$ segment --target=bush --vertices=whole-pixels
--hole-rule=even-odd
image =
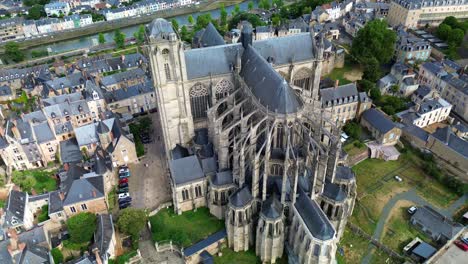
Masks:
[[[43,206],[42,206],[41,210],[41,214],[38,217],[38,222],[40,223],[45,221],[49,219],[48,212],[48,204],[47,204]]]
[[[343,131],[353,139],[359,140],[362,132],[362,128],[361,127],[357,122],[353,121],[348,123],[344,126]]]
[[[84,243],[88,243],[92,239],[94,232],[96,228],[96,215],[87,212],[85,213],[80,213],[69,218],[66,223],[70,236],[70,242],[78,244]]]
[[[54,263],[59,264],[59,263],[63,263],[64,258],[62,252],[57,248],[53,248],[51,251],[52,257],[53,255]]]

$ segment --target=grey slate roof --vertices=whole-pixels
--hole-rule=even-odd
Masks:
[[[425,98],[431,91],[431,88],[425,85],[421,85],[415,90],[414,95],[420,98],[421,99]]]
[[[337,105],[345,103],[345,98],[349,102],[353,102],[358,100],[358,91],[354,82],[349,84],[341,85],[337,87],[324,88],[319,91],[321,99],[322,105],[324,106],[328,105],[328,101],[331,105]]]
[[[382,133],[385,133],[389,131],[395,127],[395,124],[384,115],[384,114],[377,110],[373,108],[364,111],[362,118],[363,118],[373,127]]]
[[[16,226],[23,223],[27,198],[27,193],[23,192],[12,190],[9,195],[5,205],[5,219],[4,226],[8,228],[9,227]]]
[[[205,29],[203,29],[197,32],[195,37],[194,38],[195,43],[201,48],[202,47],[207,47],[220,45],[224,45],[225,43],[224,39],[223,38],[219,33],[212,23],[210,22]]]
[[[68,170],[66,171],[62,171],[59,173],[60,181],[60,190],[61,190],[65,193],[67,193],[71,187],[74,181],[78,179],[88,172],[86,169],[73,163],[72,163],[68,165]]]
[[[99,121],[97,126],[96,128],[96,132],[99,134],[104,134],[109,132],[110,130],[108,126],[102,121]]]
[[[272,195],[262,203],[261,214],[267,218],[274,219],[276,219],[282,216],[282,205],[275,195]]]
[[[468,158],[468,142],[460,138],[453,133],[453,132],[448,125],[447,127],[442,128],[438,128],[431,136],[442,142],[446,145],[453,150],[466,158]]]
[[[299,214],[305,223],[307,227],[314,237],[323,240],[327,240],[333,238],[336,232],[326,216],[314,200],[312,200],[305,194],[303,190],[299,188],[299,195],[294,205]]]
[[[188,79],[195,79],[211,75],[227,74],[231,72],[231,65],[235,65],[236,60],[236,56],[239,51],[241,54],[243,49],[240,43],[210,47],[201,49],[195,49],[184,51],[187,70],[187,75]],[[310,36],[309,33],[297,34],[279,38],[275,38],[252,42],[253,47],[266,59],[269,57],[273,59],[275,65],[282,65],[294,62],[304,61],[313,58],[312,43]]]
[[[33,128],[36,139],[39,144],[44,143],[51,141],[55,139],[55,136],[52,131],[47,122],[42,123],[37,125],[34,125]]]
[[[434,237],[443,236],[448,240],[455,236],[463,227],[461,224],[452,222],[444,216],[439,213],[430,207],[426,206],[418,208],[411,218],[411,223],[419,223],[426,229],[431,231]]]
[[[239,189],[230,196],[229,200],[232,205],[236,207],[243,207],[247,205],[253,198],[250,191],[247,186],[242,187],[244,188]]]
[[[108,103],[112,103],[118,101],[123,100],[144,94],[154,92],[154,88],[152,82],[148,80],[146,82],[135,85],[125,88],[118,89],[111,91],[106,92],[104,96],[107,102]]]
[[[217,242],[222,239],[227,237],[227,234],[225,229],[222,230],[217,232],[198,242],[191,246],[184,249],[184,256],[188,257],[191,256],[196,253]]]
[[[335,177],[339,179],[353,179],[355,178],[355,174],[354,173],[349,166],[345,166],[340,165],[336,167],[336,172]]]
[[[214,185],[219,186],[231,184],[233,183],[233,178],[232,171],[230,170],[224,170],[226,171],[219,172],[213,175],[211,183]]]
[[[201,160],[203,172],[206,174],[215,173],[217,169],[217,162],[215,157],[209,157],[211,158],[206,158]]]
[[[326,197],[333,200],[338,201],[344,201],[346,197],[347,196],[345,191],[340,187],[340,185],[333,183],[327,180],[326,181],[324,186],[323,195]]]
[[[48,213],[49,215],[63,210],[63,205],[62,201],[60,197],[60,191],[52,191],[54,192],[49,192],[49,200]]]
[[[157,18],[150,23],[147,28],[148,35],[153,38],[160,39],[167,39],[170,33],[174,33],[174,31],[171,23],[166,20],[162,18]]]
[[[105,86],[113,85],[121,82],[125,80],[129,80],[138,78],[145,77],[145,73],[142,69],[138,68],[137,68],[126,71],[122,72],[121,72],[106,76],[101,79],[101,84]]]
[[[73,163],[80,162],[83,160],[82,153],[75,138],[73,138],[68,140],[60,142],[60,157],[61,163]]]
[[[99,198],[104,197],[104,184],[102,176],[94,176],[96,177],[83,178],[73,181],[72,185],[66,194],[66,196],[63,202],[63,205],[69,205],[84,201],[91,200]]]
[[[197,157],[194,155],[175,160],[170,161],[170,169],[172,177],[176,185],[188,183],[197,180],[201,179],[205,176],[199,162]]]
[[[242,69],[240,74],[258,101],[272,112],[276,111],[282,114],[288,114],[297,112],[303,105],[301,100],[299,97],[282,76],[272,68],[272,67],[253,47],[249,45],[242,55]]]
[[[189,153],[187,149],[179,144],[175,144],[177,145],[171,151],[172,157],[174,160],[183,158],[189,156]]]
[[[26,246],[21,253],[16,255],[15,257],[16,261],[16,263],[21,264],[49,264],[49,251],[45,248],[41,247],[31,244],[27,244]]]
[[[424,242],[421,242],[417,247],[413,249],[412,254],[416,254],[416,255],[421,257],[425,259],[429,259],[432,255],[434,255],[437,250],[437,249],[428,244]]]
[[[403,131],[422,140],[422,141],[427,142],[429,135],[430,134],[421,128],[412,124],[403,127],[402,130]]]
[[[18,238],[19,242],[29,244],[38,244],[47,241],[45,232],[44,231],[44,226],[37,226],[32,229],[25,232],[19,233]]]
[[[10,87],[6,85],[0,85],[0,96],[10,96],[12,95],[12,91]]]
[[[97,123],[94,123],[76,128],[75,131],[76,138],[79,146],[83,146],[98,142],[99,140],[97,133]],[[114,124],[115,118],[112,118],[101,121],[105,123],[107,127],[112,128]],[[118,135],[114,135],[115,138]]]
[[[109,249],[112,238],[114,234],[114,230],[112,216],[111,214],[99,214],[97,218],[97,229],[94,234],[94,238],[95,244],[94,242],[93,248],[98,248],[101,255],[102,256],[106,256],[107,252]],[[102,259],[105,257],[101,257]]]
[[[22,119],[27,122],[32,122],[33,124],[37,123],[41,123],[42,122],[47,121],[47,118],[42,111],[35,111],[24,115]]]

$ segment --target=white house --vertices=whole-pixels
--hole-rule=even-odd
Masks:
[[[422,128],[438,122],[442,122],[446,120],[449,116],[452,106],[452,105],[445,100],[441,98],[432,98],[425,100],[421,104],[416,104],[415,108],[400,114],[399,116],[402,118],[404,123],[411,124],[415,125]]]
[[[38,30],[36,24],[34,20],[25,20],[23,24],[23,31],[26,38],[30,37],[35,36],[38,34]]]
[[[55,2],[47,4],[44,7],[44,9],[48,17],[55,15],[58,16],[65,15],[65,16],[69,14],[71,8],[70,7],[69,3],[61,2]]]
[[[341,9],[339,4],[335,1],[332,2],[327,4],[322,5],[322,8],[329,14],[329,18],[331,21],[335,21],[335,20],[340,18],[341,16]]]

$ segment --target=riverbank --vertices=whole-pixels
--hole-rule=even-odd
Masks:
[[[196,5],[167,10],[163,10],[142,16],[116,20],[114,21],[107,21],[97,22],[89,26],[77,29],[58,32],[45,37],[26,40],[19,42],[20,46],[20,49],[26,49],[47,44],[68,40],[80,38],[86,36],[104,32],[112,31],[117,29],[129,27],[137,25],[149,23],[156,18],[168,18],[200,12],[210,11],[219,8],[221,4],[229,6],[241,3],[246,0],[209,0]],[[2,43],[0,46],[0,54],[4,54],[3,46],[7,43]]]

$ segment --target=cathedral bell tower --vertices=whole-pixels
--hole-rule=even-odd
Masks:
[[[161,121],[166,150],[167,153],[178,144],[186,144],[194,135],[194,131],[192,118],[190,108],[190,103],[188,91],[184,86],[184,81],[187,80],[183,46],[176,32],[172,29],[172,24],[164,19],[158,18],[153,21],[148,25],[146,34],[147,40],[146,51],[150,60],[152,79],[155,88]]]

